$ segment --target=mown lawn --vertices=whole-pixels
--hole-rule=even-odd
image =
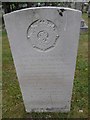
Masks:
[[[1,27],[2,29],[1,24],[2,24],[1,17],[1,10],[0,13],[0,120],[2,116],[2,106],[1,108],[2,104],[2,89],[1,91],[2,87],[2,31]]]
[[[1,89],[2,89],[2,37],[1,36],[3,36],[1,35],[1,31],[0,31],[0,119],[2,115],[2,108],[1,107],[2,106],[2,90]],[[1,30],[1,29],[0,29]]]
[[[78,52],[76,68],[75,75],[73,91],[72,98],[71,111],[68,113],[33,113],[35,112],[28,114],[25,111],[25,110],[23,102],[21,93],[18,82],[15,69],[13,62],[12,56],[11,54],[10,47],[8,41],[7,35],[5,31],[5,29],[2,33],[2,54],[3,52],[2,57],[3,65],[2,70],[3,70],[2,74],[3,80],[3,88],[2,86],[3,92],[3,118],[40,118],[55,118],[55,120],[57,119],[64,118],[84,118],[88,116],[88,33],[84,33],[80,34],[80,38]],[[85,18],[86,22],[87,23],[88,23],[88,19],[87,14],[83,14],[83,18]]]

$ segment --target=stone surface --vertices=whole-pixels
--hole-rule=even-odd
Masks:
[[[42,7],[38,8],[30,8],[17,11],[4,15],[5,24],[8,35],[9,40],[13,57],[21,90],[25,106],[27,112],[36,111],[52,112],[56,111],[67,112],[70,110],[70,106],[72,93],[73,83],[75,68],[76,60],[78,45],[79,35],[80,29],[81,13],[80,11],[67,8],[57,7]]]

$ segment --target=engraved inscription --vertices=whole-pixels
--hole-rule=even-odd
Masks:
[[[35,21],[28,27],[27,32],[27,38],[30,40],[33,47],[34,48],[38,49],[42,51],[45,51],[55,46],[56,43],[58,38],[59,38],[57,27],[52,21],[44,19],[39,19]]]
[[[47,31],[43,30],[41,31],[37,34],[38,41],[39,39],[40,41],[40,39],[44,41],[42,42],[47,42],[47,41],[49,34],[48,35]]]

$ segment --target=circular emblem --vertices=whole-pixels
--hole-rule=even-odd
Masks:
[[[59,38],[57,27],[52,21],[48,20],[44,19],[46,20],[40,20],[40,19],[35,21],[28,27],[27,32],[27,38],[30,39],[31,43],[33,47],[34,48],[44,51],[45,51],[55,46],[56,43],[58,38]]]

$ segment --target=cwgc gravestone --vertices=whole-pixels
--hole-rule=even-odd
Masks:
[[[35,111],[54,112],[59,111],[63,112],[67,112],[70,110],[70,106],[72,93],[73,83],[75,68],[77,52],[79,36],[80,29],[81,13],[80,11],[72,9],[60,7],[37,7],[33,8],[29,8],[21,10],[20,10],[10,13],[4,15],[4,18],[10,44],[13,57],[16,70],[24,102],[25,106],[27,112]]]

